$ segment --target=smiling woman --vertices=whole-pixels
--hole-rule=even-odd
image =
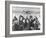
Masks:
[[[44,3],[35,3],[27,2],[23,2],[11,1],[6,1],[6,6],[7,10],[6,11],[6,17],[7,15],[6,19],[7,17],[6,22],[6,27],[7,27],[6,31],[6,35],[7,37],[12,36],[22,36],[26,35],[24,36],[31,35],[40,35],[44,34],[44,25],[43,27],[44,23],[43,24],[44,20],[43,16],[44,14],[43,15],[44,9],[43,11],[44,7]],[[9,13],[10,13],[10,14],[9,15]],[[9,22],[10,22],[10,23],[9,24]]]

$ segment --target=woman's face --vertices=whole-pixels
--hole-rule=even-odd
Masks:
[[[23,21],[25,24],[25,19]]]
[[[31,22],[31,19],[30,20]]]
[[[29,23],[28,19],[27,22],[28,23]]]

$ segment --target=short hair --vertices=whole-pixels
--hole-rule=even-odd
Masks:
[[[32,16],[29,17],[32,18]]]

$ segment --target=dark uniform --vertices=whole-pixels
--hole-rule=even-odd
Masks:
[[[18,30],[18,24],[14,22],[15,21],[17,21],[18,20],[16,16],[15,16],[13,20],[13,23],[12,29],[13,31]]]
[[[40,28],[38,28],[40,24],[38,20],[38,19],[37,17],[35,22],[36,22],[34,25],[35,30],[40,30]]]
[[[29,30],[32,30],[31,27],[34,28],[34,23],[32,23],[36,20],[34,19],[29,22],[30,24],[30,26]]]
[[[29,19],[27,17],[25,20],[25,25],[24,26],[25,30],[29,30]]]

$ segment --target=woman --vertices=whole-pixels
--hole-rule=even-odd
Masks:
[[[29,30],[29,21],[28,17],[26,17],[25,22],[25,27],[24,25],[25,30]]]
[[[18,20],[16,16],[15,16],[13,20],[13,25],[12,23],[13,26],[12,27],[13,31],[18,30],[19,25],[18,24]]]
[[[34,29],[36,30],[40,30],[40,28],[38,28],[40,24],[37,17],[35,18]]]
[[[20,14],[19,21],[19,29],[22,30],[24,29],[24,21],[23,23],[24,17],[21,15]]]
[[[34,23],[32,23],[36,20],[34,19],[33,18],[31,15],[29,20],[31,20],[29,22],[30,26],[29,30],[34,30]]]

